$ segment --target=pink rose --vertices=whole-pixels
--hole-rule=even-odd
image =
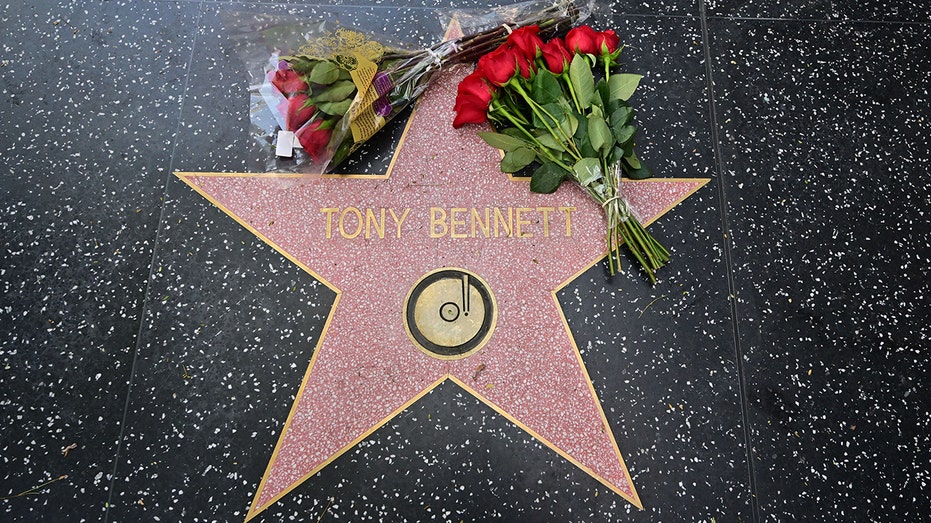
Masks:
[[[295,134],[305,152],[310,155],[314,162],[320,162],[328,159],[326,155],[329,142],[333,131],[328,127],[333,124],[329,121],[315,120],[302,128]]]
[[[299,93],[308,91],[308,86],[294,70],[287,69],[283,70],[279,69],[268,73],[267,78],[274,87],[286,97]]]
[[[306,94],[296,94],[290,98],[279,101],[278,110],[280,114],[284,115],[286,131],[296,131],[302,126],[314,115],[316,108],[312,105],[304,105],[308,102],[309,98]]]

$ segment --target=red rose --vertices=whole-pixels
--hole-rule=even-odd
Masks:
[[[507,42],[510,47],[517,50],[524,56],[530,60],[533,60],[539,56],[540,48],[544,45],[542,39],[538,36],[539,28],[536,24],[519,28],[511,33],[507,38]]]
[[[305,124],[313,115],[316,109],[313,105],[307,105],[305,108],[305,104],[309,99],[306,94],[297,94],[288,99],[280,100],[277,111],[285,117],[285,126],[288,131],[295,131]]]
[[[296,134],[297,139],[306,153],[310,155],[314,162],[320,162],[327,159],[326,154],[326,150],[333,132],[329,127],[330,121],[315,120],[302,128]]]
[[[454,129],[470,123],[483,123],[487,121],[488,106],[494,95],[494,87],[488,85],[482,77],[480,72],[476,71],[465,78],[460,82],[454,109],[456,113],[453,124]]]
[[[567,50],[565,45],[561,39],[555,38],[546,43],[542,48],[542,55],[547,65],[548,70],[556,74],[562,74],[568,64],[571,60],[571,53]]]
[[[513,50],[516,59],[520,75],[527,80],[531,77],[531,71],[535,72],[537,68],[535,61],[531,59],[524,57],[519,51]]]
[[[275,70],[268,73],[267,78],[283,95],[287,97],[294,94],[307,91],[309,87],[294,70],[286,69],[288,70]]]
[[[479,71],[475,71],[463,79],[458,86],[457,102],[456,105],[458,107],[460,98],[467,97],[473,97],[479,99],[487,106],[491,100],[495,92],[495,88],[488,85],[481,75]]]
[[[493,51],[481,57],[478,62],[477,71],[489,82],[494,85],[501,86],[505,84],[514,76],[518,69],[517,59],[518,53],[503,44]]]
[[[612,29],[601,32],[596,32],[588,26],[580,26],[569,31],[565,38],[566,46],[570,51],[596,55],[610,54],[617,50],[619,42],[619,38]]]
[[[596,40],[601,53],[606,54],[614,53],[617,49],[619,44],[619,38],[614,31],[610,29],[596,34],[599,36]]]
[[[466,124],[473,124],[484,123],[488,121],[487,113],[488,109],[488,104],[483,102],[481,99],[469,95],[462,97],[457,97],[457,101],[456,114],[453,123],[453,128],[459,128]]]
[[[598,33],[588,26],[580,26],[571,30],[566,34],[565,43],[568,50],[575,53],[579,53],[596,54],[600,53],[600,47],[596,43]]]

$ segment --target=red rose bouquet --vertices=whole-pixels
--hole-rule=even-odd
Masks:
[[[532,167],[530,190],[542,193],[554,192],[566,178],[579,183],[604,209],[608,223],[607,243],[609,268],[612,275],[621,268],[619,246],[625,243],[654,284],[656,280],[655,271],[669,261],[669,253],[644,229],[620,191],[622,176],[641,180],[653,175],[637,156],[633,146],[637,128],[633,125],[633,110],[628,103],[642,76],[616,72],[618,58],[622,50],[614,30],[598,32],[587,26],[575,27],[563,38],[541,39],[538,26],[527,26],[514,31],[503,44],[479,59],[476,69],[459,84],[455,108],[454,127],[491,121],[498,131],[478,133],[488,144],[504,151],[500,169],[511,174]]]
[[[425,49],[409,50],[381,42],[371,34],[344,26],[298,25],[301,41],[281,42],[282,48],[264,56],[265,72],[263,82],[254,88],[250,113],[254,135],[268,152],[266,171],[290,171],[314,174],[329,172],[419,96],[425,89],[434,73],[446,64],[474,60],[505,42],[513,28],[531,25],[548,34],[567,28],[590,12],[590,0],[581,0],[581,8],[571,0],[541,2],[537,0],[513,5],[481,14],[481,30],[451,41],[444,41]],[[240,39],[253,48],[257,42],[267,43],[272,36],[252,31]],[[280,26],[271,34],[279,38],[283,31]],[[252,50],[250,61],[260,55]]]

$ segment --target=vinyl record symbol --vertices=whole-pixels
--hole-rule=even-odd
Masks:
[[[495,300],[486,282],[475,274],[460,268],[443,268],[427,273],[412,287],[405,302],[405,327],[415,346],[431,356],[442,359],[454,359],[463,358],[483,347],[493,332],[497,317]]]

